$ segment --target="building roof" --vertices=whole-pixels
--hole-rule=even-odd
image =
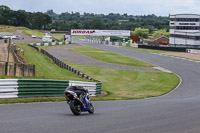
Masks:
[[[0,35],[3,36],[12,36],[14,35],[8,32],[0,32]]]
[[[174,15],[170,15],[170,16],[183,15],[195,15],[200,16],[199,14],[172,14]]]
[[[167,37],[162,35],[158,35],[160,36],[157,36],[153,38],[152,37],[149,41],[153,42],[154,41],[159,40],[157,39],[163,38],[170,39]]]

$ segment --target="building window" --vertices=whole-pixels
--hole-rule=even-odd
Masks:
[[[179,30],[200,30],[200,27],[196,26],[176,26],[176,29]]]
[[[170,34],[170,37],[181,38],[187,39],[200,40],[200,36],[192,36],[184,35]]]
[[[176,18],[170,18],[170,21],[176,21]]]
[[[199,22],[200,20],[199,18],[175,18],[174,22],[175,21],[179,21],[186,22]],[[172,21],[172,20],[171,19],[171,21]]]

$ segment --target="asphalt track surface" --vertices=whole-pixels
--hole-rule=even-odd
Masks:
[[[78,48],[76,47],[80,47],[83,45],[65,45],[67,46],[59,47],[49,47],[48,46],[47,51],[56,57],[62,60],[66,60],[66,61],[78,64],[82,64],[86,65],[102,67],[107,68],[117,69],[128,70],[148,71],[161,71],[152,67],[137,67],[124,65],[109,63],[103,62],[99,60],[93,58],[83,54],[78,53],[78,52],[71,51],[68,49]]]
[[[68,106],[65,102],[57,103],[40,103],[24,104],[4,105],[0,105],[0,133],[47,133],[53,133],[78,133],[82,132],[93,133],[119,133],[123,132],[128,133],[199,133],[200,131],[200,79],[200,63],[198,62],[180,59],[132,50],[102,45],[96,45],[78,41],[79,40],[73,40],[77,42],[124,55],[151,63],[168,69],[174,72],[181,77],[182,83],[172,92],[164,96],[153,98],[137,100],[117,101],[103,101],[93,102],[95,109],[95,114],[91,115],[84,113],[79,116],[73,116]]]

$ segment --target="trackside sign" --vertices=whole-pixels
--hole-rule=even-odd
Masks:
[[[72,29],[71,31],[71,35],[84,35],[99,36],[130,36],[130,31],[128,30],[88,30],[76,29]]]

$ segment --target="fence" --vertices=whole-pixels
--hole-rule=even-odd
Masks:
[[[35,76],[35,65],[30,64],[26,64],[21,61],[18,57],[20,57],[16,54],[16,50],[17,51],[15,46],[11,46],[8,48],[10,52],[11,53],[14,60],[14,62],[1,62],[0,60],[0,75],[8,76],[17,77],[21,77],[25,76],[28,77]]]
[[[119,46],[134,47],[139,48],[154,49],[159,50],[170,51],[185,52],[187,51],[185,50],[191,47],[191,48],[193,47],[197,49],[198,48],[200,48],[199,46],[188,46],[190,45],[185,46],[181,45],[177,45],[177,47],[173,46],[156,46],[144,45],[132,44],[128,43],[116,42],[103,41],[99,39],[91,38],[87,38],[89,37],[85,38],[85,41],[97,44],[99,44]]]
[[[4,62],[0,62],[0,75],[15,77],[21,77],[25,76],[26,77],[35,76],[35,65],[25,64],[18,63]]]
[[[168,51],[173,51],[182,52],[186,52],[186,49],[188,48],[182,47],[172,47],[164,46],[166,47],[158,46],[154,46],[142,45],[138,45],[138,48],[142,48],[151,49],[161,50]]]
[[[97,38],[97,39],[93,37],[94,38],[89,37],[91,38],[87,37],[86,36],[85,41],[92,43],[99,44],[107,45],[116,46],[134,47],[138,47],[138,44],[133,44],[121,42],[116,42],[102,41],[102,40]]]
[[[68,65],[62,61],[52,55],[48,52],[42,49],[39,49],[39,48],[32,45],[28,45],[30,46],[37,50],[39,53],[39,51],[50,58],[56,65],[62,68],[72,72],[82,78],[84,78],[88,79],[92,81],[98,82],[102,82],[100,81],[99,81],[83,73],[78,70],[75,69],[69,65]]]
[[[102,89],[102,83],[100,82],[86,82],[74,81],[58,80],[54,80],[34,79],[0,79],[0,98],[17,98],[36,97],[40,97],[59,96],[63,96],[63,93],[66,87],[71,86],[81,86],[88,90],[90,95],[92,96],[96,96],[101,93]]]

